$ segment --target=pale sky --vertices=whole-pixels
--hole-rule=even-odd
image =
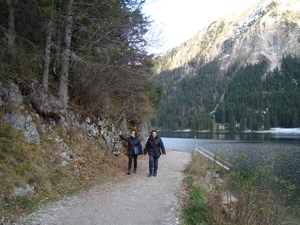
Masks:
[[[178,46],[191,38],[200,30],[204,27],[206,27],[212,22],[222,16],[236,10],[242,11],[256,3],[260,0],[146,0],[144,7],[144,12],[146,16],[150,16],[150,20],[154,20],[154,26],[156,31],[151,31],[155,33],[160,31],[163,38],[161,45],[149,50],[154,53],[162,53],[174,47]]]

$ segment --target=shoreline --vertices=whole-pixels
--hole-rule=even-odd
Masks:
[[[262,133],[266,133],[281,134],[300,134],[300,128],[272,128],[269,130],[255,131],[251,131],[249,132]]]
[[[242,131],[238,131],[236,132],[247,133],[265,133],[282,134],[300,134],[300,128],[284,128],[277,127],[267,130],[254,131],[250,130]],[[181,130],[167,131],[157,130],[160,132],[182,132],[187,133],[191,132],[200,133],[206,132],[221,133],[230,133],[230,132],[234,133],[234,131],[229,131],[225,130],[219,131],[207,131],[209,130],[203,131],[197,131],[185,130]]]

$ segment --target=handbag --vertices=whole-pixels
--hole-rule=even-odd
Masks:
[[[134,146],[134,153],[135,155],[139,155],[140,154],[139,147],[140,146]]]

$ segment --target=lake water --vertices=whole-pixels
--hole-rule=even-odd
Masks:
[[[296,189],[292,198],[293,204],[300,204],[300,134],[272,133],[225,133],[203,132],[159,132],[158,134],[162,139],[166,149],[176,149],[181,151],[192,152],[194,151],[195,144],[200,146],[215,154],[220,154],[226,158],[233,165],[235,170],[244,171],[251,169],[257,166],[266,164],[269,159],[282,153],[285,151],[286,155],[277,160],[274,166],[274,176],[282,177],[288,182],[296,185]],[[247,157],[243,160],[238,162],[235,159],[244,153]]]

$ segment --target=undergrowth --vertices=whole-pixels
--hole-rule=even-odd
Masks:
[[[203,187],[204,179],[206,175],[207,162],[204,158],[196,156],[197,155],[192,155],[191,163],[187,167],[185,172],[186,176],[183,182],[186,190],[185,192],[189,194],[183,198],[183,202],[184,212],[183,216],[184,224],[189,225],[197,224],[201,225],[205,225],[209,218],[211,214],[209,207],[208,208],[206,197],[205,198],[206,192]]]
[[[222,180],[216,172],[220,170],[220,167],[198,155],[192,155],[192,159],[185,172],[186,175],[183,184],[186,194],[181,196],[183,204],[183,224],[188,225],[222,224],[253,225],[300,224],[299,220],[295,217],[299,208],[295,207],[291,213],[292,207],[286,207],[282,198],[278,198],[280,193],[274,193],[271,185],[275,178],[272,172],[274,159],[271,160],[269,165],[260,166],[250,171],[246,171],[244,175],[233,171],[222,173]],[[224,203],[222,196],[223,192],[234,194],[238,201]],[[292,190],[288,190],[287,194],[291,194]]]
[[[30,213],[42,204],[60,199],[65,196],[74,194],[98,184],[108,181],[121,172],[126,165],[126,159],[125,155],[115,156],[107,149],[103,140],[99,138],[97,145],[85,140],[83,136],[74,131],[65,133],[57,125],[46,132],[41,132],[41,140],[40,144],[27,143],[22,132],[0,122],[0,215],[1,213],[0,223],[13,223],[23,213]],[[34,193],[22,197],[13,195],[17,187],[24,187],[26,184],[34,187]],[[67,159],[62,156],[64,152]],[[65,149],[61,146],[63,142]]]
[[[209,209],[206,204],[206,201],[204,195],[204,190],[201,186],[197,186],[195,185],[191,187],[189,195],[190,195],[190,201],[187,205],[185,209],[185,217],[184,215],[185,224],[206,224],[205,222],[209,216]]]

